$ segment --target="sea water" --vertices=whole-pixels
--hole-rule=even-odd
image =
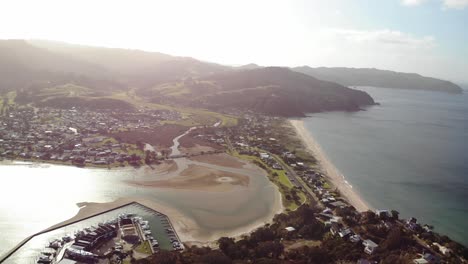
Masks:
[[[369,107],[363,111],[350,113],[344,112],[333,112],[312,114],[305,120],[305,126],[319,144],[332,163],[337,167],[355,189],[374,209],[395,209],[400,212],[400,216],[406,218],[413,216],[421,222],[436,226],[434,230],[468,246],[468,94],[449,94],[437,92],[402,90],[368,87],[356,87],[367,92],[382,105]]]

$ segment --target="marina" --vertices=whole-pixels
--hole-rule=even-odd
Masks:
[[[84,261],[94,263],[101,259],[106,259],[114,255],[122,257],[126,257],[127,252],[134,249],[136,245],[147,243],[150,245],[150,254],[163,250],[182,250],[183,246],[170,220],[166,215],[138,203],[133,202],[128,204],[90,217],[85,219],[34,235],[4,259],[2,263],[26,264],[35,263],[60,263],[65,259]]]

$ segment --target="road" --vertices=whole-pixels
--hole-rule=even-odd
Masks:
[[[296,187],[301,187],[304,191],[309,197],[310,200],[314,200],[318,202],[319,201],[317,196],[313,192],[300,178],[294,170],[290,167],[279,157],[269,152],[265,151],[266,152],[270,154],[276,161],[276,162],[282,166],[286,173],[286,175],[292,184]],[[233,146],[228,137],[224,137],[228,147],[228,149],[233,150]]]
[[[287,174],[286,174],[289,179],[293,185],[297,187],[301,187],[308,195],[310,199],[315,199],[313,200],[318,201],[318,199],[315,194],[300,178],[294,170],[285,163],[282,159],[275,155],[271,153],[269,154],[273,156],[276,161],[277,162],[282,165],[283,168]]]

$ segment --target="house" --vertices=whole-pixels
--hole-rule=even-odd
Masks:
[[[338,233],[338,235],[342,238],[343,238],[351,234],[352,234],[352,233],[351,229],[347,228],[345,228],[341,229]]]
[[[413,263],[418,264],[427,264],[432,263],[436,264],[440,263],[440,258],[429,253],[424,253],[426,254],[419,254],[420,256],[420,258],[416,259],[413,260]]]
[[[389,210],[376,210],[375,213],[379,218],[388,218],[392,217],[392,216]]]
[[[297,230],[293,227],[286,227],[285,230],[288,230],[286,231],[291,232]]]
[[[451,249],[448,248],[439,244],[439,243],[434,242],[433,245],[437,246],[440,252],[445,255],[450,255],[452,253]]]
[[[372,262],[366,259],[360,259],[355,263],[360,264],[372,264],[376,262]]]
[[[361,237],[360,236],[356,234],[357,235],[353,235],[349,237],[351,238],[349,239],[352,243],[356,243],[360,241],[361,239]]]
[[[426,264],[430,263],[423,258],[417,258],[419,259],[414,259],[413,262],[415,264]]]
[[[417,219],[412,217],[406,221],[406,227],[411,230],[414,231],[416,231],[418,228],[419,224],[417,223]]]
[[[269,154],[265,153],[261,153],[259,154],[261,159],[264,160],[268,159],[270,156]]]
[[[273,167],[273,169],[279,170],[283,169],[282,166],[277,163],[274,163],[272,167]]]
[[[372,255],[378,246],[376,243],[369,239],[362,241],[362,245],[366,248],[364,248],[364,252],[370,255],[371,253]]]
[[[330,232],[334,235],[338,234],[338,233],[340,230],[340,226],[336,223],[332,223],[331,225]]]
[[[345,208],[349,206],[349,205],[341,201],[335,201],[337,202],[333,202],[329,204],[330,207],[335,208]],[[331,199],[333,198],[329,198],[329,200]]]
[[[122,239],[130,243],[135,244],[140,241],[140,237],[138,233],[137,228],[133,222],[134,221],[130,218],[121,218],[119,222],[119,225],[121,232]]]
[[[57,263],[59,264],[75,264],[79,263],[77,261],[65,258],[63,259],[62,260]]]
[[[428,263],[432,263],[436,264],[440,263],[440,258],[436,256],[429,253],[425,253],[423,256],[423,260],[424,258]]]
[[[432,233],[432,229],[429,225],[425,224],[423,227],[424,231],[428,233]]]

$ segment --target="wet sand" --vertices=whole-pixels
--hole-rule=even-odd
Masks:
[[[289,120],[290,123],[294,128],[308,150],[310,150],[318,161],[322,171],[330,181],[332,185],[338,189],[343,197],[348,200],[349,203],[354,206],[357,210],[362,212],[371,209],[371,208],[358,194],[346,180],[344,176],[340,172],[331,162],[323,151],[320,146],[311,135],[304,126],[304,122],[301,120]]]
[[[99,203],[87,202],[79,203],[80,210],[75,216],[65,221],[59,223],[44,230],[46,232],[61,226],[67,225],[101,213],[107,211],[114,209],[133,202],[139,203],[154,210],[162,213],[168,216],[182,242],[189,245],[208,246],[216,246],[216,240],[219,238],[224,236],[238,238],[253,231],[257,228],[271,222],[274,215],[281,213],[284,211],[280,194],[275,199],[273,208],[276,208],[267,219],[261,219],[230,231],[219,231],[211,233],[210,236],[200,235],[200,226],[194,221],[183,213],[166,204],[150,200],[139,198],[122,198],[110,203]]]
[[[190,164],[187,169],[181,172],[178,176],[168,179],[152,181],[128,181],[129,184],[140,186],[161,188],[182,189],[202,191],[213,191],[218,192],[229,191],[238,186],[248,187],[249,181],[249,177],[244,175],[214,169],[198,165]]]

